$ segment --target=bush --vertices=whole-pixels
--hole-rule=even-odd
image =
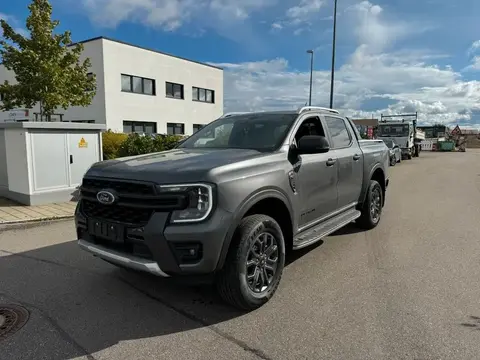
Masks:
[[[127,139],[128,135],[123,133],[116,133],[110,130],[103,133],[102,132],[103,154],[103,159],[106,160],[117,158],[119,150],[124,141]]]
[[[126,139],[122,143],[118,152],[118,156],[121,157],[131,156],[145,154],[169,150],[175,147],[182,138],[183,137],[172,135],[161,135],[151,136],[149,135],[141,136],[137,134],[129,134]]]

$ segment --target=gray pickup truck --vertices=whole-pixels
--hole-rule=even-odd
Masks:
[[[295,111],[262,112],[226,115],[201,129],[170,151],[105,161],[94,164],[85,175],[80,189],[82,197],[77,206],[75,222],[80,247],[115,265],[164,277],[208,275],[213,279],[220,294],[225,301],[241,309],[250,310],[259,307],[271,298],[279,285],[284,267],[286,252],[307,247],[353,221],[363,229],[372,229],[379,223],[388,183],[389,150],[383,141],[362,140],[354,124],[335,110],[316,107],[308,107]]]

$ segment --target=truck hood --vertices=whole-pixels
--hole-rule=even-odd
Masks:
[[[259,151],[244,149],[185,149],[181,148],[168,151],[104,161],[94,164],[87,172],[85,176],[103,177],[154,182],[160,184],[176,183],[198,181],[210,181],[209,172],[215,168],[265,155]]]

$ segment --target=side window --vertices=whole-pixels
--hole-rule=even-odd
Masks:
[[[339,148],[348,147],[352,140],[351,135],[347,128],[344,120],[340,118],[325,116],[326,125],[331,135],[333,148]]]
[[[322,124],[319,118],[317,117],[311,117],[313,118],[308,118],[304,120],[297,131],[295,135],[295,142],[298,144],[299,139],[304,136],[307,135],[316,135],[325,136],[325,133],[323,129]]]

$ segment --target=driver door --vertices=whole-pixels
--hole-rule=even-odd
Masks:
[[[299,197],[297,206],[301,209],[297,222],[299,229],[308,227],[315,224],[320,219],[333,212],[337,209],[338,196],[337,191],[338,172],[337,165],[337,161],[332,162],[327,160],[335,160],[333,150],[326,153],[298,155],[293,164],[296,186]],[[324,128],[322,122],[319,117],[310,117],[303,121],[295,134],[294,145],[298,144],[298,140],[303,136],[308,135],[316,135],[325,136]]]

